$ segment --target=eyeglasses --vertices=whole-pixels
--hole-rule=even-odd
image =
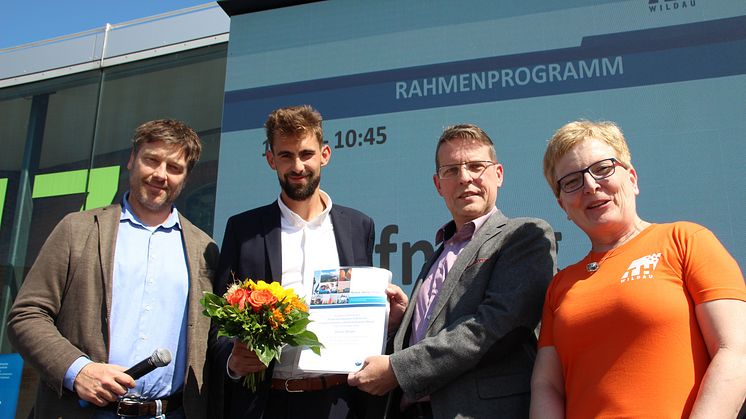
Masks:
[[[474,179],[479,178],[486,169],[490,166],[497,164],[496,162],[488,161],[471,161],[454,164],[442,165],[437,168],[437,175],[439,179],[454,179],[461,175],[461,167],[464,167],[469,175]]]
[[[557,181],[557,185],[562,192],[569,193],[575,192],[584,186],[585,178],[584,174],[589,173],[595,180],[599,180],[607,178],[611,176],[615,173],[615,167],[620,166],[624,167],[616,158],[608,158],[594,163],[584,169],[570,173],[564,176]]]

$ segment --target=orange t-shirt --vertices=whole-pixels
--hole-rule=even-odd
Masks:
[[[544,307],[539,347],[554,346],[561,361],[565,385],[567,418],[633,417],[638,418],[675,418],[688,417],[710,358],[695,316],[694,305],[718,299],[735,299],[746,301],[746,288],[739,266],[713,234],[704,227],[688,222],[651,225],[624,245],[605,253],[590,253],[581,261],[560,271],[549,286]],[[587,265],[594,261],[600,263],[596,272],[588,272]]]

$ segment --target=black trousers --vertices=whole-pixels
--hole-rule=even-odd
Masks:
[[[383,417],[385,398],[371,396],[353,387],[341,385],[323,391],[290,393],[285,391],[271,390],[264,410],[263,419],[355,419],[378,418]]]

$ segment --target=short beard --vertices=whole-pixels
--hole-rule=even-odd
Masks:
[[[134,198],[145,208],[151,211],[156,212],[166,209],[170,209],[183,190],[186,182],[183,182],[174,189],[167,189],[164,201],[160,203],[148,201],[147,196],[136,192]],[[131,185],[130,194],[135,193],[134,185]]]
[[[310,198],[314,194],[320,183],[320,175],[310,175],[308,183],[304,186],[295,186],[291,185],[287,178],[280,178],[279,181],[282,189],[289,198],[294,201],[304,201]]]

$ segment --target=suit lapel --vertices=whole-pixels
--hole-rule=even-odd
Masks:
[[[199,304],[199,300],[202,296],[200,291],[203,287],[196,282],[200,280],[200,262],[205,256],[200,252],[205,251],[194,244],[195,238],[194,229],[197,228],[179,213],[181,229],[182,241],[186,258],[189,286],[189,310],[188,315],[189,323],[192,324],[197,315],[201,315],[202,308]]]
[[[120,217],[121,217],[121,206],[117,204],[106,207],[96,216],[97,226],[98,226],[99,258],[101,266],[103,282],[102,286],[106,300],[107,322],[111,315],[112,296],[113,263]]]
[[[330,211],[331,219],[334,231],[335,239],[340,266],[351,266],[354,262],[354,257],[350,232],[352,230],[350,218],[338,207],[334,206],[333,205]]]
[[[191,359],[192,351],[188,348],[196,348],[195,344],[196,334],[194,328],[196,324],[196,320],[201,313],[201,306],[198,301],[202,297],[199,292],[200,287],[197,283],[199,275],[195,270],[199,270],[199,261],[200,255],[194,253],[195,249],[191,240],[191,224],[179,213],[180,222],[183,247],[185,251],[188,276],[188,302],[187,325],[187,359]]]
[[[207,258],[205,247],[200,246],[199,236],[201,232],[189,221],[179,213],[183,247],[186,258],[188,277],[187,326],[187,365],[192,365],[201,362],[206,345],[204,338],[207,334],[210,324],[202,314],[202,307],[199,302],[203,295],[203,291],[212,291],[212,267],[201,262]]]
[[[405,329],[400,327],[395,336],[394,343],[395,350],[401,350],[405,344],[404,340],[409,333],[412,327],[411,323],[413,314],[416,307],[416,300],[422,284],[432,266],[443,251],[443,246],[441,245],[431,256],[428,261],[424,264],[411,293],[411,299],[404,314],[401,324],[407,326]]]
[[[454,264],[449,271],[440,291],[432,314],[431,321],[428,326],[428,332],[437,319],[448,302],[457,284],[461,279],[466,269],[472,264],[480,249],[488,240],[497,235],[505,224],[506,218],[498,209],[474,235],[470,241],[458,256]]]
[[[265,248],[266,256],[265,260],[270,264],[269,268],[263,271],[271,273],[271,278],[265,279],[265,281],[280,281],[282,273],[282,258],[281,235],[281,215],[278,202],[277,204],[276,200],[274,204],[270,206],[270,210],[265,213],[262,221],[265,228],[264,234],[265,240]]]

